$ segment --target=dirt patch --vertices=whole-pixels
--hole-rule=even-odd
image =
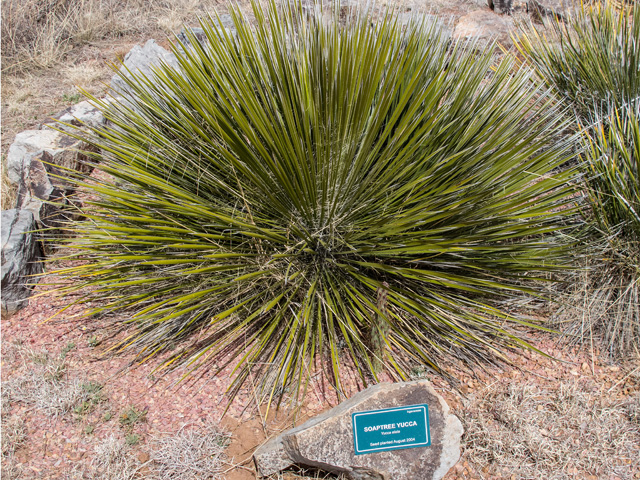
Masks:
[[[189,429],[200,432],[212,423],[230,435],[221,470],[226,480],[256,479],[251,453],[267,439],[335,405],[337,400],[329,387],[318,385],[311,388],[297,410],[285,405],[279,412],[258,412],[250,390],[242,393],[223,419],[224,393],[230,382],[229,372],[197,382],[172,386],[173,377],[158,379],[152,376],[150,365],[126,370],[130,357],[102,355],[102,347],[107,341],[100,329],[72,316],[79,310],[71,307],[54,320],[42,324],[69,301],[44,295],[33,299],[28,307],[3,323],[2,381],[4,386],[29,373],[44,357],[38,353],[46,350],[49,359],[66,364],[64,382],[80,379],[105,385],[100,390],[105,399],[89,407],[54,414],[30,401],[11,396],[11,389],[3,389],[3,422],[12,420],[22,445],[3,455],[3,474],[7,470],[7,478],[70,478],[91,468],[96,448],[112,446],[114,462],[126,460],[139,478],[153,478],[144,465],[153,455],[155,439]],[[581,431],[579,414],[591,412],[589,405],[601,405],[600,431],[624,432],[637,446],[639,382],[640,362],[636,360],[627,364],[610,364],[600,359],[597,352],[557,344],[549,335],[531,334],[534,344],[558,360],[533,353],[511,356],[515,366],[460,377],[460,392],[437,378],[432,379],[435,387],[467,426],[463,458],[445,479],[603,478],[640,479],[639,462],[619,445],[628,445],[600,433],[600,440],[566,445],[560,450],[563,461],[554,465],[545,457],[531,465],[522,463],[518,470],[510,457],[527,446],[523,433],[504,431],[505,426],[495,422],[490,409],[505,403],[503,415],[528,426],[531,444],[547,439],[540,428],[545,428],[550,436],[565,437],[543,423],[559,422],[555,408],[567,408],[568,393],[589,395],[562,414],[571,422],[574,435]],[[293,471],[276,475],[273,479],[326,478],[324,473]],[[120,421],[125,417],[133,420],[132,408],[139,413],[144,411],[146,421]],[[556,476],[545,477],[545,464],[556,471]],[[588,458],[599,459],[601,467],[587,462]],[[551,415],[535,420],[531,413]],[[607,473],[607,465],[614,465],[618,470]],[[45,293],[48,287],[43,284],[37,290]],[[506,445],[509,438],[514,442],[512,448]]]

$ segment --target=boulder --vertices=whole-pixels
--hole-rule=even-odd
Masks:
[[[485,46],[490,42],[496,40],[505,46],[511,44],[510,32],[513,27],[513,21],[510,17],[499,15],[487,9],[473,11],[468,14],[461,17],[455,27],[453,35],[454,38],[477,42],[481,48]]]
[[[555,18],[559,20],[563,20],[570,14],[573,7],[575,7],[573,2],[565,0],[527,0],[527,10],[534,20],[542,21],[546,18]]]
[[[118,73],[113,76],[111,82],[111,87],[116,95],[125,95],[128,91],[128,87],[121,75],[129,79],[132,73],[144,74],[151,79],[153,78],[153,67],[159,67],[163,62],[173,67],[178,67],[178,62],[176,56],[159,45],[154,39],[150,39],[142,46],[138,45],[134,46],[124,58],[123,64]]]
[[[84,143],[59,131],[48,128],[41,130],[28,130],[17,134],[13,143],[9,148],[7,156],[7,175],[11,183],[19,185],[22,181],[27,179],[31,162],[35,157],[67,169],[87,173],[91,171],[91,163],[87,162],[88,157],[77,150],[87,148]]]
[[[41,156],[32,159],[26,175],[20,183],[16,203],[19,208],[31,211],[38,226],[49,229],[57,229],[63,226],[71,220],[77,219],[79,202],[75,203],[70,200],[74,197],[75,185],[68,180],[69,173],[59,169],[50,162],[50,158],[48,152],[43,152]]]
[[[63,124],[68,124],[77,127],[85,127],[96,128],[105,125],[106,121],[101,111],[88,101],[82,101],[64,110],[51,119],[43,123],[41,129],[49,129],[53,128],[71,132],[75,131],[75,129]]]
[[[336,473],[342,473],[354,480],[440,480],[457,461],[460,455],[460,441],[463,429],[458,418],[449,413],[449,407],[427,380],[411,382],[375,385],[361,392],[334,408],[270,440],[256,451],[253,458],[259,475],[267,476],[293,465],[317,468]],[[352,413],[427,403],[429,411],[429,425],[431,442],[429,446],[393,450],[355,455],[352,425]]]
[[[36,233],[33,232],[37,227],[33,212],[26,210],[11,209],[2,211],[1,225],[1,285],[2,293],[1,308],[3,316],[11,315],[27,304],[33,284],[36,280],[31,276],[42,272],[42,249]]]

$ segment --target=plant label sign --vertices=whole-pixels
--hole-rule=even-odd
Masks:
[[[359,455],[384,451],[429,446],[431,442],[429,427],[428,405],[423,404],[403,407],[397,407],[379,410],[352,413],[352,422],[355,454]]]

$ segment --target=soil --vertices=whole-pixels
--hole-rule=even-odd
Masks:
[[[127,368],[132,359],[129,355],[105,355],[103,349],[110,339],[101,337],[100,324],[89,324],[74,316],[81,312],[72,306],[52,320],[47,320],[70,302],[68,298],[55,298],[48,293],[49,287],[42,282],[27,307],[2,323],[2,382],[24,373],[29,366],[14,352],[16,348],[28,348],[35,351],[46,350],[55,358],[66,350],[67,375],[100,382],[105,385],[106,402],[85,419],[72,415],[49,416],[31,406],[14,403],[3,414],[18,415],[26,421],[28,442],[14,456],[27,474],[24,478],[60,478],[79,464],[90,460],[94,439],[126,433],[116,419],[129,405],[146,412],[146,421],[131,429],[142,438],[140,444],[133,447],[144,459],[149,447],[146,442],[154,436],[176,432],[184,426],[219,422],[223,429],[232,435],[227,452],[229,468],[224,477],[229,480],[248,480],[256,478],[251,453],[269,438],[335,405],[338,399],[328,386],[316,382],[295,410],[286,405],[276,412],[272,409],[265,419],[264,409],[257,411],[254,393],[248,389],[240,393],[223,417],[226,404],[224,393],[232,378],[229,366],[221,375],[175,385],[179,374],[156,378],[151,374],[152,364]],[[608,362],[594,349],[564,346],[548,334],[529,332],[533,344],[551,357],[531,352],[510,355],[514,365],[471,375],[459,374],[460,389],[456,390],[437,377],[430,379],[457,416],[464,416],[466,397],[479,392],[488,385],[501,382],[550,386],[576,382],[586,389],[606,389],[613,397],[628,398],[640,391],[640,386],[629,373],[640,366],[639,360],[620,365]],[[464,455],[447,476],[446,480],[487,478]],[[111,420],[103,422],[103,411],[114,412]],[[351,394],[357,390],[355,383],[347,381]],[[93,425],[92,434],[86,434],[86,425]]]

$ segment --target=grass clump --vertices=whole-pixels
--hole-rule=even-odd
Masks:
[[[118,479],[127,480],[138,478],[138,463],[132,450],[125,442],[115,436],[112,435],[96,443],[93,456],[89,467],[83,472],[78,471],[78,477],[83,478],[89,477],[98,480],[103,480]]]
[[[221,433],[219,428],[210,425],[199,429],[181,429],[177,434],[156,438],[153,443],[154,447],[152,457],[158,480],[176,480],[180,479],[195,480],[202,478],[220,479],[224,478],[223,466],[226,465],[224,451],[228,443],[228,435]]]
[[[572,108],[576,118],[584,122],[590,122],[595,112],[605,115],[623,106],[638,103],[640,95],[640,5],[634,3],[619,10],[610,2],[598,2],[593,5],[581,5],[563,22],[559,20],[552,21],[544,29],[531,24],[520,31],[516,44],[526,59],[535,69],[540,77]]]
[[[25,364],[25,373],[12,376],[3,382],[3,404],[11,402],[18,402],[38,408],[48,415],[55,416],[73,413],[83,415],[91,411],[96,404],[107,401],[102,391],[103,387],[100,383],[92,381],[84,381],[69,375],[67,365],[64,360],[64,355],[53,356],[46,350],[32,350],[26,347],[16,347]]]
[[[254,3],[255,27],[237,10],[231,10],[238,36],[230,35],[210,18],[201,22],[209,42],[177,53],[180,66],[159,68],[153,78],[123,75],[130,92],[124,102],[97,102],[112,123],[87,140],[105,154],[100,166],[114,181],[79,182],[99,198],[84,212],[90,221],[76,225],[73,246],[84,263],[58,273],[76,280],[60,292],[91,291],[83,300],[101,299],[93,314],[125,310],[132,333],[119,347],[137,349],[141,360],[166,355],[160,368],[214,366],[214,372],[230,361],[239,362],[230,395],[236,394],[253,375],[260,400],[271,401],[287,392],[300,393],[314,369],[322,369],[340,391],[340,372],[345,364],[355,366],[363,382],[376,381],[383,370],[398,378],[408,378],[416,363],[445,376],[452,363],[468,365],[500,359],[504,350],[529,346],[508,328],[523,321],[502,306],[517,295],[535,293],[537,278],[561,267],[565,246],[559,233],[568,225],[572,172],[561,169],[569,157],[572,143],[554,141],[566,125],[543,91],[532,85],[530,70],[515,68],[510,58],[495,64],[492,46],[477,55],[477,46],[451,40],[437,24],[417,19],[404,28],[389,14],[378,22],[361,11],[345,22],[308,19],[300,5],[262,7]]]

